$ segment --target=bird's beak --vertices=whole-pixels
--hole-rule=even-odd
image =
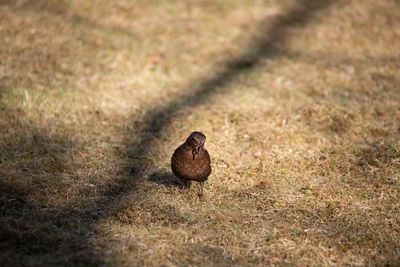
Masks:
[[[200,151],[200,149],[204,147],[204,142],[200,144],[197,148],[197,155]]]
[[[200,150],[204,145],[204,142],[194,148],[192,152],[193,156],[193,160],[195,159],[195,155],[199,154]]]

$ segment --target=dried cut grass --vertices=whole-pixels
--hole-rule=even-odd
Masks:
[[[400,60],[399,3],[395,1],[217,1],[105,1],[0,1],[0,204],[1,265],[122,265],[222,265],[382,265],[395,266],[400,264],[400,140]],[[206,146],[212,157],[213,172],[205,186],[206,200],[198,201],[196,184],[189,190],[181,191],[180,182],[170,173],[169,160],[173,151],[192,130],[202,130],[207,136]]]

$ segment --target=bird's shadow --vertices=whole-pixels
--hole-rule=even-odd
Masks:
[[[161,172],[155,172],[150,175],[148,179],[152,182],[157,184],[158,185],[163,185],[167,187],[176,187],[181,189],[184,185],[180,179],[176,177],[173,173],[165,171]]]

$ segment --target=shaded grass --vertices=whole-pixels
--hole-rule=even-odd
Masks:
[[[399,106],[397,32],[392,30],[399,24],[396,2],[280,2],[224,1],[223,5],[210,1],[160,4],[155,2],[147,3],[144,12],[135,12],[135,4],[120,0],[116,3],[52,3],[45,1],[18,1],[14,3],[1,2],[1,17],[8,22],[0,29],[8,44],[0,47],[4,59],[1,63],[1,180],[2,260],[5,264],[86,265],[137,265],[264,264],[331,265],[396,264],[399,256],[399,142]],[[200,204],[194,190],[181,193],[169,174],[169,155],[191,130],[203,130],[208,138],[207,147],[213,158],[213,174],[206,186],[207,200]],[[165,53],[165,60],[158,62],[153,56]],[[376,42],[376,26],[383,37]]]

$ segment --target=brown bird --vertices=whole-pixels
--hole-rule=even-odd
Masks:
[[[186,187],[190,187],[192,180],[200,183],[200,190],[199,197],[202,198],[203,196],[203,189],[204,183],[208,178],[211,173],[211,163],[209,155],[207,151],[204,147],[204,144],[206,140],[206,136],[202,133],[196,131],[191,133],[184,143],[177,148],[173,154],[171,160],[171,168],[174,174],[179,178],[184,181]]]

